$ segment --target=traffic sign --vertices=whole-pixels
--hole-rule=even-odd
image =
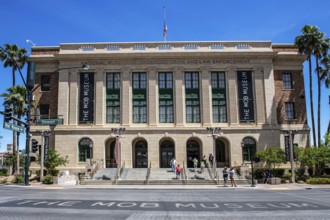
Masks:
[[[63,124],[63,119],[38,119],[37,121],[36,119],[36,124],[39,125],[52,125]]]
[[[24,127],[23,127],[16,125],[13,124],[8,122],[4,122],[4,128],[10,130],[16,131],[22,133],[24,133]]]

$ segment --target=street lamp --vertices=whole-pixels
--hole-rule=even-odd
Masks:
[[[249,155],[251,162],[251,180],[252,182],[251,187],[255,187],[254,174],[254,166],[253,168],[254,155],[251,154],[251,147],[253,146],[249,145]],[[243,143],[245,142],[241,142],[241,146],[243,151],[244,151],[245,144]]]
[[[216,175],[215,168],[216,170],[216,138],[217,138],[219,134],[220,136],[221,128],[219,127],[208,127],[206,128],[209,133],[210,133],[213,138],[213,162],[212,167],[214,171],[214,175]]]

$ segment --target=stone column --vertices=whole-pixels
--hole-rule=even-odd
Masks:
[[[154,68],[150,68],[148,72],[149,72],[148,77],[148,100],[147,104],[148,108],[148,118],[149,126],[156,126],[158,111],[157,93],[156,78],[156,69]]]
[[[201,104],[201,108],[202,120],[203,126],[211,126],[212,118],[212,99],[211,95],[210,78],[210,72],[208,68],[206,67],[205,67],[200,70],[201,76],[201,99],[200,97]]]
[[[175,68],[174,71],[174,78],[175,82],[174,86],[174,90],[175,96],[174,94],[175,100],[175,123],[177,127],[182,127],[184,126],[185,118],[185,103],[184,88],[183,73],[183,69],[181,68]]]
[[[65,70],[60,70],[59,73],[58,99],[58,115],[62,115],[63,119],[63,125],[68,125],[69,105],[69,74],[67,69]]]
[[[265,88],[265,104],[266,110],[267,124],[276,125],[277,123],[276,109],[275,98],[275,90],[274,73],[271,64],[267,65],[269,66],[264,66],[264,73],[263,71],[264,78],[263,76],[264,81],[264,85],[267,85],[267,88]]]
[[[256,112],[256,124],[263,124],[266,122],[265,111],[265,101],[264,90],[265,92],[263,81],[263,72],[261,67],[254,67],[253,72],[254,70],[254,75],[255,81],[254,79],[255,91],[254,97],[255,103],[255,108],[254,108]]]
[[[131,79],[131,71],[129,68],[125,68],[120,72],[122,72],[122,76],[121,77],[122,81],[121,88],[121,124],[124,126],[129,126],[132,118],[132,102]]]
[[[228,108],[227,106],[228,112],[228,117],[229,121],[228,122],[230,126],[233,125],[238,125],[239,121],[238,114],[238,109],[239,102],[238,104],[237,89],[237,74],[234,67],[230,67],[226,69],[227,77],[228,81],[227,86],[228,84],[228,93],[227,98]]]
[[[95,125],[103,125],[105,117],[104,111],[105,113],[105,106],[104,90],[105,82],[104,77],[105,79],[105,74],[104,69],[96,69],[95,74],[95,98],[94,107],[95,111],[94,117]]]
[[[78,87],[78,78],[79,72],[76,70],[71,70],[70,77],[70,87],[69,106],[70,109],[69,114],[69,124],[72,125],[77,125],[79,107],[79,103],[78,94],[79,96]]]

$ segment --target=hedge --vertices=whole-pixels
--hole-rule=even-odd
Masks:
[[[8,172],[7,169],[0,169],[0,176],[8,176]]]
[[[309,184],[330,184],[330,178],[311,178],[307,180],[306,183]]]
[[[279,168],[275,168],[277,169],[271,169],[270,171],[272,175],[272,177],[276,177],[283,178],[284,172],[285,174],[285,169]],[[262,178],[262,175],[260,175],[264,172],[266,174],[268,170],[269,169],[256,169],[255,168],[254,173],[255,178],[260,179]]]

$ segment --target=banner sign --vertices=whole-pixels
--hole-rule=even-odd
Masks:
[[[94,73],[81,73],[80,76],[80,106],[79,119],[79,123],[90,123],[94,121],[94,117],[93,113],[94,107]]]
[[[252,76],[252,72],[250,71],[238,71],[237,74],[238,90],[239,106],[240,118],[240,122],[255,122],[254,115],[254,102],[253,95]]]
[[[285,149],[285,155],[286,161],[290,161],[290,139],[289,135],[285,135],[284,137]]]
[[[44,162],[47,162],[48,161],[49,151],[49,137],[50,136],[46,135],[44,137]]]

